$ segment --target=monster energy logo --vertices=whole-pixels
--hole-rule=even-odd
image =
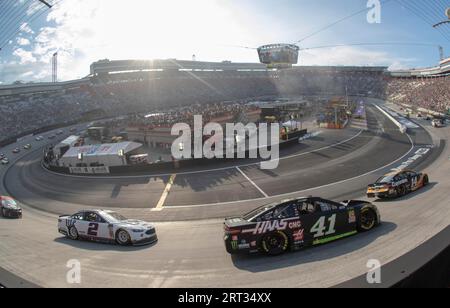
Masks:
[[[238,242],[236,241],[232,241],[231,244],[231,246],[233,250],[237,250],[238,248]]]

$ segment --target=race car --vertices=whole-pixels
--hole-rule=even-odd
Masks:
[[[418,173],[414,171],[410,171],[406,170],[406,171],[393,172],[383,176],[376,181],[375,183],[368,186],[367,195],[368,198],[395,198],[399,197],[404,196],[410,193],[428,185],[429,183],[429,176],[424,173]]]
[[[316,197],[301,198],[286,200],[279,203],[274,203],[260,207],[241,217],[234,217],[226,219],[224,223],[224,241],[227,252],[231,254],[250,253],[263,253],[269,255],[281,255],[289,250],[294,251],[306,247],[324,244],[353,235],[357,233],[372,230],[382,222],[377,207],[369,202],[355,200],[345,201],[339,203]]]
[[[13,198],[5,196],[0,196],[0,216],[7,218],[15,218],[19,219],[22,218],[22,210],[15,200]]]
[[[19,154],[21,150],[19,149],[21,148],[16,148],[11,152],[14,154]]]
[[[432,126],[436,128],[440,128],[445,127],[445,120],[441,119],[433,119],[432,122]]]
[[[65,215],[58,218],[58,232],[73,240],[83,239],[97,242],[116,243],[123,246],[136,245],[143,245],[155,243],[158,240],[155,227],[151,224],[143,221],[135,220],[130,220],[115,212],[103,210],[89,210],[85,211],[81,211],[73,215]]]

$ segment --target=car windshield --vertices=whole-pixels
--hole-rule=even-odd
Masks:
[[[394,176],[392,175],[390,176],[384,176],[380,178],[375,182],[378,184],[385,183],[389,183],[393,182],[394,178]]]
[[[15,208],[17,207],[17,203],[14,200],[10,199],[3,199],[2,202],[2,206],[5,207],[10,207]]]
[[[248,220],[249,221],[272,209],[278,205],[279,204],[268,204],[270,205],[265,205],[254,210],[244,215],[243,218],[244,220]]]
[[[127,220],[127,218],[115,212],[105,212],[101,214],[108,222],[112,223],[119,222]]]

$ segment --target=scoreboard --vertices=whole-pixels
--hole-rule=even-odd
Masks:
[[[265,64],[269,67],[275,67],[273,68],[282,67],[292,67],[293,64],[297,64],[298,62],[299,51],[300,49],[297,45],[289,44],[271,44],[269,45],[265,45],[258,48],[258,52],[259,58],[261,63]]]

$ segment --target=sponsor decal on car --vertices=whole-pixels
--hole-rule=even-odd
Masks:
[[[232,240],[231,245],[232,250],[238,250],[239,246],[238,242],[237,241],[233,241]]]
[[[297,220],[299,221],[290,222],[288,227],[290,228],[288,229],[297,229],[301,228],[302,224],[301,221]]]
[[[250,249],[250,244],[240,244],[238,247],[239,251],[240,250]]]
[[[268,232],[278,231],[282,231],[286,230],[289,226],[289,225],[292,220],[296,220],[298,222],[297,218],[292,218],[288,219],[284,219],[282,220],[270,221],[258,222],[255,228],[254,229],[244,230],[243,233],[253,233],[254,235],[267,233]]]
[[[327,237],[322,239],[318,239],[313,242],[313,245],[320,245],[324,244],[341,239],[357,234],[357,231],[354,231],[335,236]]]
[[[303,242],[304,240],[304,229],[299,229],[299,230],[294,232],[293,234],[293,238],[294,242],[298,243],[296,244]]]
[[[355,211],[356,210],[352,209],[348,211],[349,219],[348,221],[350,225],[351,224],[356,223],[356,218]]]

